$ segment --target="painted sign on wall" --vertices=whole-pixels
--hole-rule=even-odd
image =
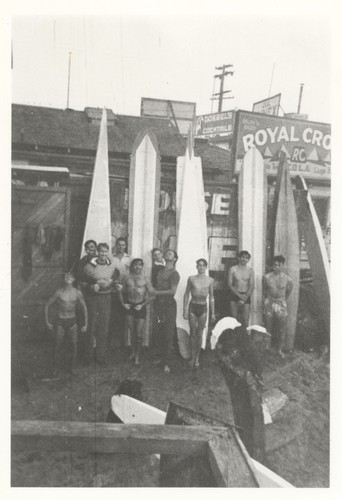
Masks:
[[[223,112],[198,116],[195,123],[195,136],[205,138],[209,137],[222,136],[231,137],[233,134],[234,119],[235,113],[234,111],[227,111]]]
[[[330,124],[263,115],[242,111],[237,111],[237,135],[235,161],[235,171],[239,172],[244,155],[254,144],[259,150],[263,156],[268,175],[276,175],[279,161],[279,153],[284,152],[287,158],[291,175],[301,174],[305,177],[313,179],[330,179],[331,157],[331,128]]]

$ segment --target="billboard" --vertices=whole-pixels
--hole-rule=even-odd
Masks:
[[[253,104],[253,112],[271,115],[278,116],[281,94],[276,95],[268,98],[257,102]]]
[[[188,132],[190,124],[192,124],[196,114],[196,103],[192,102],[178,101],[141,97],[141,116],[167,118],[174,122],[182,135],[186,135]]]
[[[284,152],[287,158],[291,176],[300,174],[309,179],[325,179],[330,180],[331,172],[331,128],[330,124],[265,115],[242,111],[238,111],[236,119],[237,134],[235,148],[235,172],[239,172],[244,155],[254,144],[263,156],[268,175],[276,175],[279,161],[279,153]]]
[[[217,113],[203,115],[196,117],[195,128],[195,136],[201,138],[206,138],[220,136],[228,137],[232,137],[233,133],[235,111],[226,111]]]

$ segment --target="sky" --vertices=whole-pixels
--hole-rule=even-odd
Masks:
[[[252,110],[253,103],[281,92],[281,114],[297,111],[300,83],[304,83],[301,109],[301,113],[308,114],[311,121],[331,122],[330,98],[331,76],[331,29],[329,15],[318,15],[308,10],[279,15],[266,11],[243,14],[224,12],[221,16],[213,10],[210,14],[182,15],[176,10],[177,15],[119,15],[15,15],[12,19],[12,48],[13,58],[12,81],[12,102],[62,108],[67,108],[68,69],[70,52],[70,79],[69,108],[81,110],[88,106],[107,107],[120,114],[140,115],[141,97],[147,97],[195,102],[198,115],[217,111],[218,102],[210,99],[213,92],[218,92],[218,78],[214,89],[215,66],[232,63],[234,75],[226,77],[225,88],[233,98],[224,101],[223,110],[238,109]]]

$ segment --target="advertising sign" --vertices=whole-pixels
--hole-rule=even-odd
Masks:
[[[234,117],[235,113],[234,111],[225,111],[225,112],[203,115],[197,117],[195,124],[195,136],[198,137],[205,138],[219,136],[231,137],[233,134]]]
[[[253,112],[271,115],[278,116],[281,94],[276,95],[268,98],[257,102],[253,104]]]
[[[326,179],[330,180],[331,170],[331,128],[330,124],[279,117],[267,116],[250,112],[237,111],[237,135],[235,159],[235,172],[239,172],[244,155],[254,144],[263,156],[268,175],[276,175],[279,161],[279,152],[284,152],[287,158],[291,176],[300,174],[307,178],[314,179]]]

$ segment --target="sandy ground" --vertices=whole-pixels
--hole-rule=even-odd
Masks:
[[[54,381],[43,380],[48,377],[50,362],[49,356],[50,346],[47,338],[27,336],[24,341],[13,342],[12,353],[12,420],[26,420],[105,421],[110,404],[110,400],[121,381],[127,378],[140,380],[143,385],[144,401],[165,411],[169,400],[227,422],[233,422],[229,393],[217,363],[214,352],[207,350],[201,354],[201,368],[195,373],[188,368],[186,362],[175,352],[173,356],[171,374],[166,374],[157,366],[152,365],[148,348],[144,351],[141,364],[138,368],[131,363],[125,351],[109,352],[110,363],[107,368],[85,367],[78,366],[76,377]],[[267,466],[297,487],[329,487],[329,356],[297,351],[284,360],[280,360],[272,353],[266,355],[264,377],[267,388],[278,388],[288,396],[288,403],[276,416],[272,424],[266,426],[266,436],[269,446],[278,448],[267,453]],[[72,453],[42,453],[35,451],[29,451],[12,456],[12,486],[158,486],[158,464],[155,457],[87,455]]]

